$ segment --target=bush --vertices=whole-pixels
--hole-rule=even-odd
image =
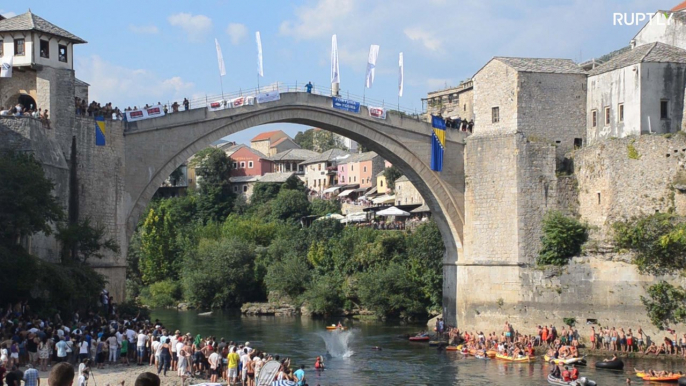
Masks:
[[[303,300],[308,303],[308,307],[314,314],[331,315],[335,313],[342,308],[344,301],[342,296],[343,278],[335,273],[316,277],[308,284],[307,289],[302,296]]]
[[[542,227],[543,236],[541,237],[542,245],[537,262],[539,265],[563,265],[567,264],[570,258],[581,253],[581,246],[588,240],[588,227],[572,217],[568,217],[557,211],[551,211],[546,214],[543,220]]]
[[[319,198],[312,200],[311,205],[311,215],[323,216],[336,213],[340,214],[341,210],[341,203],[336,200],[324,200]]]
[[[645,306],[652,324],[661,330],[667,327],[671,324],[686,323],[686,290],[681,287],[676,287],[666,282],[662,281],[646,289],[649,297],[640,297]]]
[[[647,216],[635,217],[630,220],[613,224],[614,240],[617,248],[631,250],[635,255],[633,260],[641,273],[658,274],[670,273],[677,270],[682,270],[686,265],[686,224],[679,218],[671,214],[658,213]]]
[[[178,283],[170,280],[166,280],[154,283],[145,288],[142,289],[139,300],[141,304],[154,308],[169,307],[176,306],[181,296],[181,288]]]
[[[422,292],[419,287],[412,279],[408,273],[408,269],[399,263],[395,262],[383,268],[359,274],[357,281],[358,291],[359,297],[362,304],[379,315],[395,316],[424,314],[426,310],[418,295]]]

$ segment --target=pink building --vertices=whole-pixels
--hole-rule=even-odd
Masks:
[[[232,162],[231,177],[246,176],[261,176],[267,173],[272,173],[273,162],[267,159],[267,156],[252,148],[242,145],[237,145],[235,151],[228,154]]]

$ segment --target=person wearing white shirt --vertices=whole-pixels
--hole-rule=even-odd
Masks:
[[[145,350],[146,342],[148,341],[148,337],[144,332],[144,330],[140,330],[138,335],[137,338],[137,346],[138,364],[142,366],[142,361],[145,355]]]

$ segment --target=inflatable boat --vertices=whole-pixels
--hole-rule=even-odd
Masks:
[[[605,361],[597,362],[595,363],[595,367],[601,369],[622,370],[623,370],[624,364],[622,360],[621,359],[617,359],[613,361]]]
[[[596,386],[596,381],[589,380],[584,377],[580,377],[578,380],[574,381],[567,382],[559,378],[555,378],[550,373],[548,376],[548,383],[553,385],[562,386]]]

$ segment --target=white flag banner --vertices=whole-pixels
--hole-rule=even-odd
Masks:
[[[164,110],[162,105],[157,105],[139,110],[126,111],[126,121],[130,122],[147,119],[160,117],[165,115]]]
[[[365,84],[367,88],[371,88],[374,80],[376,62],[378,57],[379,47],[378,45],[371,45],[370,48],[367,66],[366,79]]]
[[[341,84],[340,83],[339,64],[338,56],[337,41],[337,36],[334,34],[332,37],[331,63],[331,84],[337,83]]]
[[[260,32],[258,31],[256,32],[257,54],[257,72],[260,77],[263,77],[263,61],[262,46]]]
[[[208,110],[211,111],[217,111],[225,109],[225,103],[222,99],[222,101],[218,101],[212,102],[208,105]]]
[[[264,103],[281,100],[280,99],[280,94],[278,90],[273,90],[275,91],[272,91],[261,93],[256,96],[256,99],[257,103]]]
[[[403,93],[404,83],[404,71],[403,54],[401,51],[399,54],[399,97],[402,97]]]
[[[11,78],[12,76],[13,60],[13,55],[9,55],[11,56],[3,56],[0,71],[0,77],[3,78]]]
[[[215,41],[217,56],[220,75],[221,76],[225,76],[226,74],[225,65],[220,45],[217,39],[215,37]]]
[[[369,115],[372,117],[380,119],[386,119],[386,109],[382,107],[375,107],[369,106],[368,109]]]
[[[255,96],[250,96],[246,97],[240,97],[228,100],[226,104],[226,108],[236,108],[248,105],[254,105],[255,100]]]

